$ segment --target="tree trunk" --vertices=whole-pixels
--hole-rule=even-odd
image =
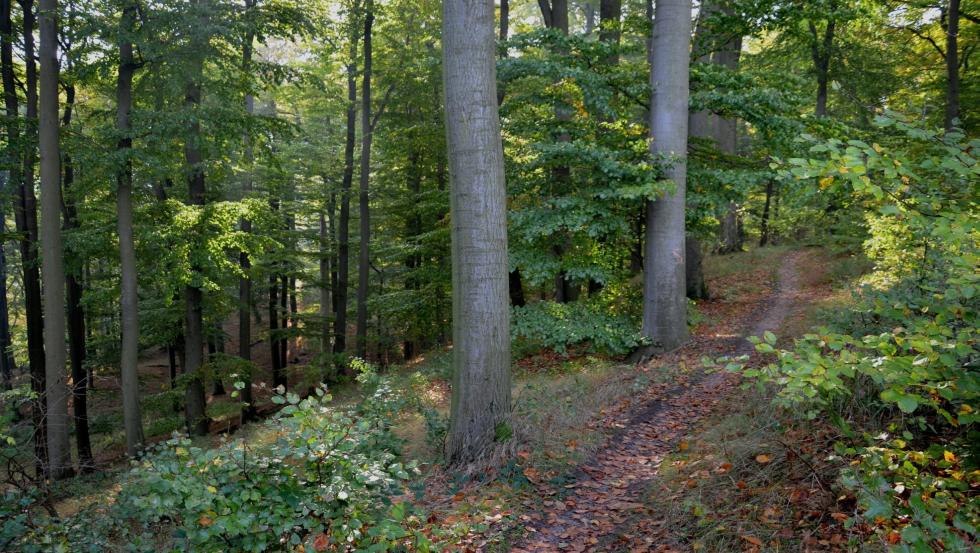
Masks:
[[[958,53],[958,40],[960,9],[960,0],[949,0],[947,9],[946,42],[946,57],[947,80],[944,127],[947,132],[954,128],[960,115],[960,83]]]
[[[239,350],[238,354],[241,359],[251,362],[251,334],[252,280],[250,259],[247,251],[241,251],[239,257],[239,264],[243,274],[239,282]],[[254,157],[253,141],[250,131],[246,130],[244,142],[243,162],[246,168],[242,184],[242,200],[246,199],[252,189]],[[252,385],[253,377],[250,369],[240,376],[244,385],[241,391],[242,413],[243,421],[253,420],[255,416]],[[247,74],[251,69],[253,51],[254,33],[250,28],[246,33],[243,41],[242,60],[242,71]],[[254,114],[254,97],[249,91],[244,96],[244,105],[247,118]],[[239,223],[243,233],[250,233],[252,229],[251,221],[243,217]],[[256,0],[243,0],[246,12],[255,7]]]
[[[288,298],[288,279],[284,274],[279,276],[279,284],[280,288],[279,299],[279,309],[281,337],[278,341],[280,361],[280,366],[283,371],[283,380],[284,384],[288,380],[285,371],[288,366],[288,335],[289,321]]]
[[[819,38],[816,26],[812,21],[808,22],[808,26],[811,36],[811,54],[817,78],[817,93],[815,113],[819,118],[827,115],[828,86],[829,78],[829,70],[836,23],[835,19],[828,19],[822,38]]]
[[[330,269],[331,265],[330,252],[331,247],[327,220],[327,216],[322,209],[318,215],[319,221],[319,297],[319,316],[322,324],[320,341],[321,341],[321,353],[329,352],[330,344],[329,317],[331,305]]]
[[[12,35],[11,4],[10,0],[0,0],[0,74],[2,78],[6,119],[5,129],[6,135],[6,153],[11,165],[3,181],[3,196],[8,198],[8,189],[18,193],[21,188],[20,175],[16,161],[19,157],[17,148],[20,138],[20,133],[17,122],[18,115],[18,105],[12,54]],[[0,269],[2,273],[0,296],[0,345],[0,360],[3,364],[4,389],[9,390],[12,385],[12,373],[15,363],[10,349],[11,341],[9,322],[9,312],[7,304],[6,263],[4,248],[0,244]],[[5,228],[5,210],[0,204],[0,228]],[[15,204],[15,213],[22,211]],[[25,284],[27,283],[25,262]],[[18,231],[22,232],[18,225]]]
[[[551,0],[550,6],[548,0],[539,0],[539,4],[546,27],[560,31],[564,36],[569,34],[569,26],[567,0]],[[554,298],[556,302],[565,303],[577,300],[579,293],[579,287],[572,283],[564,270],[560,270],[555,277],[555,291]],[[559,232],[560,243],[554,247],[554,254],[560,260],[568,250],[570,240],[566,232]],[[569,166],[557,166],[552,169],[552,176],[553,180],[560,183],[568,181],[571,176]],[[557,120],[560,124],[571,120],[572,114],[567,106],[556,105],[555,110]],[[566,143],[571,141],[570,135],[566,132],[562,132],[556,137],[558,142]],[[568,187],[559,185],[560,189]]]
[[[760,225],[760,239],[759,246],[762,247],[766,246],[769,241],[770,211],[770,207],[774,190],[774,179],[770,179],[766,181],[765,196],[765,200],[763,212]]]
[[[648,204],[646,227],[645,256],[643,331],[655,350],[668,351],[674,349],[688,339],[685,275],[685,213],[687,140],[691,11],[691,0],[659,0],[656,4],[652,34],[651,117],[651,152],[655,163],[662,163],[665,157],[673,161],[663,175],[673,181],[675,190]]]
[[[338,237],[338,280],[336,290],[334,343],[335,365],[338,373],[348,373],[347,365],[343,358],[346,351],[348,293],[349,283],[349,261],[350,203],[354,166],[354,150],[355,144],[357,99],[356,84],[356,67],[358,32],[355,30],[350,38],[350,49],[347,70],[348,99],[346,119],[346,135],[344,157],[344,169],[340,202]]]
[[[686,284],[686,293],[687,297],[694,300],[705,299],[709,299],[709,292],[704,277],[703,270],[701,246],[700,241],[690,233],[686,235],[685,244],[686,253],[685,260]]]
[[[81,279],[82,266],[66,268],[66,277],[69,354],[72,384],[71,388],[77,452],[79,457],[79,467],[82,472],[89,472],[94,469],[87,412],[88,381],[85,363],[87,355],[86,346],[85,312],[82,305],[83,286]],[[79,227],[76,207],[73,199],[70,195],[74,182],[74,167],[71,156],[66,152],[62,155],[63,177],[62,188],[65,195],[62,208],[64,217],[63,231],[68,232]],[[67,83],[64,87],[66,91],[66,103],[61,125],[67,132],[71,127],[76,91],[74,83]],[[77,254],[66,247],[68,258],[78,258]]]
[[[503,155],[497,106],[494,43],[494,8],[492,0],[446,0],[443,4],[443,73],[444,77],[447,139],[451,178],[454,370],[450,425],[446,446],[446,458],[453,464],[468,463],[481,457],[497,441],[506,441],[510,435],[510,353],[506,208]]]
[[[43,299],[47,312],[44,317],[45,375],[45,392],[47,404],[47,440],[49,456],[49,474],[56,479],[66,478],[73,473],[69,441],[70,423],[68,412],[68,395],[65,338],[66,325],[65,314],[65,277],[61,228],[61,205],[59,135],[59,72],[57,55],[58,41],[56,25],[57,0],[41,0],[39,7],[40,46],[39,51],[40,70],[39,117],[38,133],[40,158],[41,222],[40,234],[42,251],[46,253],[42,259]]]
[[[367,0],[365,8],[364,33],[364,60],[362,88],[362,144],[360,164],[359,208],[360,222],[357,301],[356,346],[357,355],[362,358],[366,358],[368,314],[367,306],[370,263],[370,224],[369,195],[370,161],[372,141],[371,101],[372,51],[373,0]]]
[[[4,244],[0,241],[0,378],[2,378],[2,391],[8,391],[12,389],[13,372],[15,364],[11,348],[11,336],[9,320],[9,308],[7,298],[8,293],[7,278],[7,264]],[[0,197],[8,197],[10,180],[9,172],[0,174]],[[0,202],[0,229],[6,229],[6,202]]]
[[[600,20],[599,40],[618,48],[620,44],[621,34],[622,0],[600,0],[599,14]],[[618,50],[610,54],[606,62],[611,66],[617,65],[619,61],[619,55]]]
[[[25,63],[26,112],[24,134],[20,135],[18,127],[19,117],[15,75],[11,51],[12,29],[9,19],[9,4],[5,10],[7,30],[3,32],[4,48],[3,74],[8,136],[19,137],[19,143],[7,144],[13,161],[20,154],[23,164],[19,174],[15,174],[17,167],[12,163],[12,175],[17,191],[15,214],[15,224],[19,235],[24,287],[26,328],[31,379],[31,387],[37,398],[32,404],[32,415],[34,426],[35,455],[40,473],[46,471],[48,460],[45,413],[45,355],[43,339],[43,321],[40,272],[38,253],[37,200],[35,195],[34,166],[36,162],[37,76],[34,47],[35,18],[33,11],[33,0],[22,0],[23,20],[23,52]]]
[[[722,224],[722,253],[732,253],[742,251],[743,245],[738,202],[732,201],[728,203]],[[737,154],[737,120],[733,118],[717,117],[715,125],[715,137],[719,150],[726,155],[733,156]],[[719,49],[714,55],[714,63],[727,69],[732,72],[737,72],[739,63],[742,44],[742,36],[733,38]],[[725,7],[725,13],[730,16],[734,15],[730,7]]]
[[[185,415],[188,432],[195,435],[207,435],[209,425],[206,415],[206,399],[201,373],[203,362],[203,315],[202,311],[203,291],[195,282],[200,280],[200,275],[185,286],[185,327],[184,331],[185,353],[183,367],[186,378]],[[194,51],[185,86],[185,107],[190,113],[190,121],[184,147],[185,161],[189,175],[188,180],[189,204],[203,209],[206,201],[206,185],[200,144],[202,139],[199,118],[204,61],[203,44]],[[201,268],[192,263],[191,273],[201,273]],[[192,7],[200,9],[201,0],[192,0]]]
[[[279,345],[279,334],[278,293],[279,289],[277,276],[274,274],[269,277],[269,300],[268,304],[270,353],[271,359],[273,387],[284,386],[288,386],[283,368]]]

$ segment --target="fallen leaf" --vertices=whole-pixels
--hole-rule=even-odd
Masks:
[[[766,464],[770,463],[772,459],[769,455],[765,454],[760,454],[755,457],[756,462],[762,464]]]
[[[326,551],[330,543],[330,539],[328,535],[324,533],[319,533],[321,534],[317,535],[313,542],[313,547],[315,551],[320,552]]]
[[[754,545],[758,546],[762,546],[763,544],[762,540],[756,537],[749,535],[741,535],[740,538]]]

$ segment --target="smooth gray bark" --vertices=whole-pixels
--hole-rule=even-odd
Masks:
[[[133,229],[132,164],[129,155],[132,147],[131,120],[133,76],[136,68],[131,35],[134,29],[137,9],[135,2],[126,2],[123,7],[120,29],[120,57],[116,93],[117,105],[116,128],[119,135],[117,150],[123,159],[122,166],[117,174],[117,227],[119,238],[121,282],[120,294],[121,326],[121,352],[120,356],[121,386],[127,454],[135,457],[145,442],[141,418],[137,364],[138,360],[139,332],[137,270]]]
[[[651,153],[656,163],[669,163],[663,175],[673,182],[674,189],[648,205],[646,227],[644,289],[643,332],[655,350],[673,350],[688,338],[686,310],[685,259],[685,209],[689,98],[689,73],[691,21],[691,0],[660,0],[656,3],[651,45]]]
[[[494,24],[494,6],[492,0],[446,0],[443,4],[443,70],[445,93],[447,141],[451,181],[454,370],[450,425],[446,446],[447,459],[454,465],[478,460],[497,440],[506,438],[511,407],[510,388],[510,353],[506,203],[503,156],[496,96]]]
[[[50,475],[55,479],[64,478],[73,474],[69,440],[68,388],[66,366],[67,354],[65,342],[66,323],[65,312],[65,276],[61,230],[61,207],[59,129],[59,106],[56,16],[57,0],[40,0],[39,10],[40,48],[39,126],[38,131],[40,156],[41,226],[43,299],[46,310],[44,319],[45,371],[45,392],[47,404],[47,439]]]

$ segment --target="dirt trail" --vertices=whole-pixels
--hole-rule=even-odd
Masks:
[[[579,467],[579,478],[564,488],[568,495],[544,502],[548,510],[527,525],[529,533],[525,541],[511,550],[519,553],[555,551],[583,552],[588,551],[664,551],[669,549],[648,533],[631,534],[632,523],[643,508],[642,497],[658,474],[661,460],[680,446],[679,441],[701,419],[710,413],[733,387],[738,379],[732,374],[720,372],[693,377],[691,381],[652,397],[635,411],[630,424],[590,461]],[[743,335],[761,335],[765,330],[777,331],[792,311],[799,293],[800,279],[798,264],[803,252],[793,252],[784,257],[778,273],[776,290],[764,301],[764,307],[743,330]],[[729,340],[729,354],[751,354],[755,349],[746,339]],[[682,349],[692,349],[705,345],[696,341]]]

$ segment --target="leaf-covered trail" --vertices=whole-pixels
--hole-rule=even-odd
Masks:
[[[527,538],[511,551],[520,552],[570,551],[671,551],[668,528],[645,515],[641,520],[636,516],[643,508],[642,495],[658,475],[660,464],[666,455],[686,445],[680,440],[702,419],[713,411],[735,385],[737,378],[729,373],[719,372],[706,375],[697,373],[671,387],[650,386],[626,427],[589,461],[579,467],[577,479],[551,500],[545,501],[546,510],[526,518]],[[778,330],[791,312],[799,296],[799,261],[804,252],[794,252],[785,256],[778,272],[777,287],[763,303],[764,307],[746,326],[745,335],[760,335],[767,330]],[[746,339],[706,336],[694,338],[691,343],[659,362],[686,359],[693,352],[709,354],[751,354],[754,348]],[[720,338],[725,342],[721,348],[717,342]]]

